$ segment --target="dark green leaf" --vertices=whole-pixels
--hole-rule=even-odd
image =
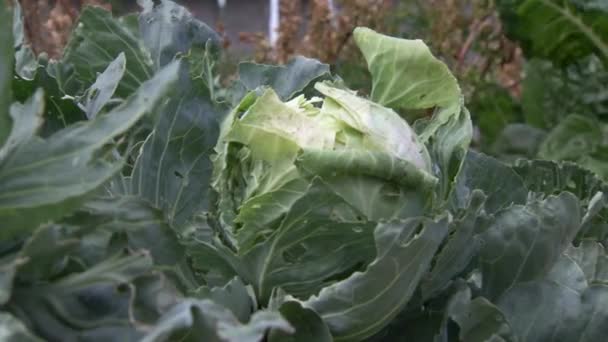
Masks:
[[[596,52],[608,63],[608,9],[604,6],[590,6],[589,1],[573,0],[500,0],[498,5],[509,36],[513,39],[519,41],[528,56],[545,58],[550,59],[563,65]]]
[[[451,198],[454,208],[464,208],[468,204],[474,190],[481,190],[487,197],[485,204],[485,210],[489,213],[493,213],[502,208],[515,204],[525,204],[528,191],[519,175],[506,165],[495,159],[489,156],[469,150],[461,171],[458,176]]]
[[[110,12],[100,7],[85,7],[82,12],[66,48],[61,64],[69,64],[73,69],[72,80],[65,79],[70,73],[63,72],[55,74],[65,92],[71,95],[78,95],[94,82],[98,74],[103,72],[113,60],[117,58],[120,53],[124,53],[126,58],[126,69],[125,74],[116,91],[117,95],[124,98],[136,91],[142,83],[152,77],[152,69],[153,63],[148,52],[139,40],[126,26],[112,16]]]
[[[310,341],[321,342],[332,342],[333,339],[327,326],[319,316],[312,310],[302,307],[299,302],[290,301],[281,305],[279,310],[282,316],[287,319],[295,330],[295,333],[289,333],[276,329],[271,330],[268,337],[268,342],[306,342]]]
[[[207,93],[198,91],[188,80],[180,82],[178,94],[167,103],[157,108],[155,114],[159,118],[154,131],[146,140],[133,170],[130,192],[148,200],[155,207],[162,210],[169,223],[178,228],[183,227],[195,214],[209,209],[209,187],[212,170],[210,156],[217,141],[219,130],[218,118],[222,111],[214,104]]]
[[[375,232],[377,256],[364,272],[357,272],[344,280],[323,288],[319,294],[305,301],[303,305],[316,311],[329,327],[336,341],[361,340],[376,333],[389,323],[407,304],[423,276],[427,271],[433,256],[447,233],[448,223],[447,218],[436,222],[427,219],[413,218],[403,221],[396,221],[378,225]]]
[[[13,40],[12,12],[8,7],[6,1],[0,1],[0,77],[0,147],[4,144],[10,133],[11,129],[11,119],[9,115],[9,109],[12,102],[12,96],[11,87],[13,76],[14,51]]]
[[[241,63],[238,70],[239,80],[248,92],[262,86],[268,86],[274,89],[282,100],[286,101],[290,99],[295,95],[305,90],[311,83],[332,77],[331,76],[329,65],[321,63],[316,60],[298,56],[284,66],[265,65],[247,62]]]
[[[480,235],[483,245],[480,254],[480,259],[483,284],[483,291],[486,297],[492,300],[497,298],[506,291],[519,283],[544,278],[580,230],[582,214],[578,199],[570,193],[565,192],[557,196],[551,196],[544,200],[530,202],[524,206],[516,205],[497,212],[493,221],[487,230]]]
[[[259,342],[269,329],[278,329],[288,332],[293,332],[293,329],[285,319],[277,312],[261,311],[256,312],[248,323],[244,324],[237,319],[229,310],[212,301],[206,300],[187,300],[174,307],[164,315],[156,326],[143,338],[142,342],[171,341],[177,340],[187,342],[207,341],[212,342]]]
[[[151,80],[143,84],[140,91],[106,115],[100,116],[92,121],[71,126],[53,135],[47,141],[37,137],[30,138],[4,159],[0,166],[0,217],[4,225],[0,233],[1,238],[23,235],[32,231],[41,223],[67,214],[80,204],[80,199],[94,191],[122,168],[122,160],[116,161],[106,156],[102,158],[105,145],[112,144],[114,138],[122,134],[162,100],[177,79],[179,65],[176,63],[167,67]]]
[[[486,341],[505,342],[513,342],[517,341],[508,322],[500,310],[493,304],[483,297],[478,297],[471,300],[471,292],[469,288],[464,288],[454,294],[450,301],[446,314],[460,326],[459,337],[461,341],[482,342]]]
[[[220,42],[220,36],[205,24],[198,20],[184,7],[177,4],[172,1],[163,1],[155,6],[152,1],[144,1],[144,9],[139,18],[139,26],[143,42],[150,51],[153,62],[154,68],[158,69],[174,60],[176,55],[187,54],[193,50],[199,53],[205,50],[206,43],[210,41],[213,46],[217,49]],[[200,58],[200,56],[192,56],[195,58]]]
[[[31,334],[23,323],[10,314],[2,312],[0,312],[0,337],[2,341],[9,342],[42,342],[43,340]]]
[[[108,66],[97,78],[95,82],[86,92],[84,96],[83,102],[84,109],[86,114],[89,119],[95,118],[97,115],[113,96],[126,70],[126,61],[124,53],[121,52],[115,60],[111,62]]]
[[[222,287],[215,287],[211,288],[206,286],[201,287],[192,292],[192,296],[198,299],[208,299],[229,309],[239,321],[244,322],[248,321],[250,319],[253,309],[254,304],[247,288],[240,278],[236,277]]]
[[[603,150],[608,149],[608,145],[603,143],[606,130],[600,122],[594,118],[577,115],[570,115],[562,120],[548,135],[541,145],[538,155],[541,159],[575,161],[580,165],[591,170],[605,179],[608,179],[608,160]]]

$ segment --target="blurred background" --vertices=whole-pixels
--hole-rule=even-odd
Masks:
[[[397,37],[423,39],[437,56],[447,64],[459,80],[475,124],[475,148],[508,161],[520,157],[575,161],[608,179],[608,71],[608,0],[307,0],[179,0],[199,18],[220,33],[224,41],[224,57],[219,69],[223,79],[228,80],[234,75],[238,61],[250,59],[263,63],[286,63],[294,55],[303,55],[321,60],[342,76],[349,87],[366,94],[370,86],[370,80],[362,57],[353,46],[352,31],[356,26],[366,26]],[[29,39],[36,53],[44,52],[58,58],[83,5],[103,6],[117,15],[124,15],[138,10],[137,0],[21,0]]]

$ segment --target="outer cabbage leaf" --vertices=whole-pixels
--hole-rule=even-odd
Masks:
[[[373,260],[374,250],[372,233],[374,224],[365,220],[362,215],[320,182],[316,181],[306,189],[290,207],[285,216],[255,232],[251,239],[258,243],[241,256],[248,274],[243,277],[253,285],[260,303],[267,303],[273,290],[280,287],[292,295],[303,298],[317,292],[334,281],[343,274],[353,271]],[[279,197],[275,205],[282,205]],[[260,210],[259,214],[263,215],[264,211]]]
[[[455,77],[451,74],[447,66],[433,56],[428,47],[420,40],[406,40],[382,35],[366,28],[357,28],[354,33],[355,40],[367,61],[373,80],[371,99],[379,104],[396,109],[426,109],[436,107],[448,107],[460,100],[461,92]]]
[[[379,151],[390,154],[396,157],[414,164],[417,168],[429,172],[431,163],[426,148],[419,140],[413,129],[394,111],[370,101],[357,96],[351,92],[333,87],[323,83],[319,83],[314,87],[326,97],[321,112],[322,116],[327,116],[335,120],[334,124],[340,128],[336,139],[341,149],[342,145],[347,149],[357,149],[369,151]]]
[[[113,96],[123,77],[126,70],[126,61],[124,53],[122,51],[116,59],[112,61],[104,71],[98,76],[96,80],[86,92],[83,97],[83,105],[85,113],[89,119],[96,117],[97,115]]]
[[[148,342],[157,342],[178,340],[188,342],[202,341],[219,342],[259,342],[269,329],[278,329],[290,333],[294,332],[292,327],[278,312],[259,311],[254,314],[249,322],[241,322],[227,309],[209,300],[186,300],[174,307],[163,316],[160,321],[141,341]]]
[[[7,342],[39,342],[43,341],[43,340],[31,334],[23,323],[10,314],[2,312],[0,312],[0,339]]]
[[[483,297],[472,298],[471,289],[467,286],[460,285],[460,287],[455,294],[451,297],[446,310],[446,314],[460,326],[458,335],[461,341],[482,342],[486,341],[507,342],[513,342],[517,341],[512,329],[508,321],[500,310],[494,304]]]
[[[516,205],[498,212],[489,227],[480,235],[483,245],[480,251],[480,266],[483,283],[483,294],[492,301],[517,284],[540,279],[546,276],[572,241],[581,227],[582,213],[578,199],[570,193],[565,192],[557,196],[551,196],[544,200],[530,202],[524,206]]]
[[[289,322],[295,328],[295,334],[290,334],[275,328],[268,334],[268,342],[306,342],[310,341],[323,342],[332,342],[333,338],[325,322],[312,310],[303,307],[299,302],[293,301],[289,301],[284,303],[280,306],[279,311]]]
[[[381,35],[369,29],[357,28],[354,33],[355,39],[366,60],[373,79],[372,100],[394,109],[436,109],[433,117],[425,122],[419,132],[420,141],[426,145],[434,164],[432,168],[434,175],[440,179],[438,193],[440,200],[445,200],[452,188],[452,183],[459,171],[472,137],[472,127],[468,111],[464,108],[461,91],[454,76],[450,72],[447,66],[433,56],[428,48],[422,41],[399,39]]]
[[[132,173],[129,193],[147,199],[154,206],[162,210],[168,222],[177,228],[181,228],[199,212],[209,209],[208,187],[212,172],[210,156],[218,136],[218,118],[222,109],[217,107],[211,100],[208,93],[198,91],[189,80],[182,79],[175,94],[168,102],[156,108],[154,113],[159,119],[154,129],[143,145]]]
[[[284,66],[265,65],[248,62],[241,63],[238,68],[239,84],[243,86],[244,90],[251,91],[256,89],[261,86],[268,86],[276,91],[279,96],[282,100],[286,101],[305,90],[311,84],[322,79],[331,77],[330,69],[329,65],[321,63],[319,61],[300,56],[297,56]]]
[[[442,219],[436,222],[422,218],[413,218],[403,221],[395,221],[379,224],[374,232],[377,254],[376,259],[362,272],[356,272],[346,279],[322,289],[320,293],[303,302],[303,306],[311,308],[319,314],[329,327],[336,341],[362,340],[375,334],[385,326],[406,306],[422,278],[429,268],[432,259],[439,246],[447,234],[448,220]],[[421,227],[422,231],[416,231]]]
[[[601,244],[594,241],[582,241],[578,247],[570,246],[565,253],[577,263],[585,275],[588,285],[599,284],[608,285],[608,254],[605,247]]]
[[[459,209],[467,206],[474,191],[481,190],[487,197],[485,205],[485,210],[489,213],[493,213],[512,204],[525,204],[527,199],[528,191],[523,180],[513,169],[499,161],[489,156],[469,150],[461,171],[458,176],[454,190],[451,197],[452,206]]]
[[[591,170],[604,179],[608,179],[608,145],[605,141],[608,134],[608,127],[601,123],[596,118],[577,115],[570,115],[561,121],[547,136],[541,145],[538,154],[541,159],[556,160],[567,160],[576,162],[580,165]]]
[[[47,141],[35,136],[24,141],[0,162],[0,217],[4,225],[0,236],[6,238],[25,234],[37,228],[38,224],[60,217],[72,211],[83,197],[93,192],[122,168],[122,161],[100,156],[104,151],[105,146],[112,143],[113,139],[123,133],[148,112],[152,110],[167,93],[176,80],[179,67],[177,63],[169,66],[143,85],[140,90],[120,106],[92,121],[71,126],[52,135]]]
[[[5,0],[0,3],[0,65],[0,147],[4,144],[10,133],[11,129],[11,119],[9,114],[9,110],[12,99],[11,87],[13,76],[14,55],[12,21],[12,13]]]
[[[151,57],[154,69],[158,69],[174,60],[175,57],[181,54],[186,54],[192,50],[203,51],[208,41],[217,48],[220,43],[220,38],[218,34],[205,24],[198,20],[184,7],[179,5],[172,1],[163,0],[155,6],[152,0],[141,1],[143,10],[139,17],[139,28],[143,42],[150,52]]]
[[[112,17],[111,12],[99,7],[85,7],[81,14],[64,52],[61,64],[68,64],[73,70],[69,73],[55,73],[61,84],[61,88],[68,94],[75,95],[80,93],[97,78],[97,74],[103,72],[110,63],[121,53],[125,53],[127,64],[125,74],[117,89],[117,94],[124,98],[132,93],[145,81],[151,78],[153,64],[149,53],[137,37],[120,21]]]

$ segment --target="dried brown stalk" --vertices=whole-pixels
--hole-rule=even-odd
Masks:
[[[81,8],[86,5],[95,5],[107,8],[111,6],[104,0],[57,0],[53,1],[45,0],[19,0],[23,11],[26,34],[29,41],[35,53],[47,52],[50,57],[60,57],[64,47],[67,43],[72,28],[78,17]]]

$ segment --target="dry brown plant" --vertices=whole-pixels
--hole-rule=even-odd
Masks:
[[[378,0],[349,0],[335,1],[339,10],[331,12],[328,0],[311,0],[307,9],[300,0],[280,0],[280,22],[277,42],[273,48],[268,41],[264,33],[243,33],[239,36],[243,42],[254,44],[255,48],[255,59],[259,62],[284,63],[295,55],[303,55],[318,59],[326,63],[333,64],[341,59],[352,57],[348,54],[354,53],[352,38],[352,31],[358,26],[365,26],[381,31],[387,31],[385,19],[392,5],[390,1]]]
[[[19,0],[23,11],[26,34],[29,42],[36,54],[45,52],[51,57],[56,58],[61,56],[63,49],[67,43],[73,26],[76,22],[82,6],[91,5],[102,6],[109,9],[110,5],[104,0],[57,0],[53,1],[45,0]]]

